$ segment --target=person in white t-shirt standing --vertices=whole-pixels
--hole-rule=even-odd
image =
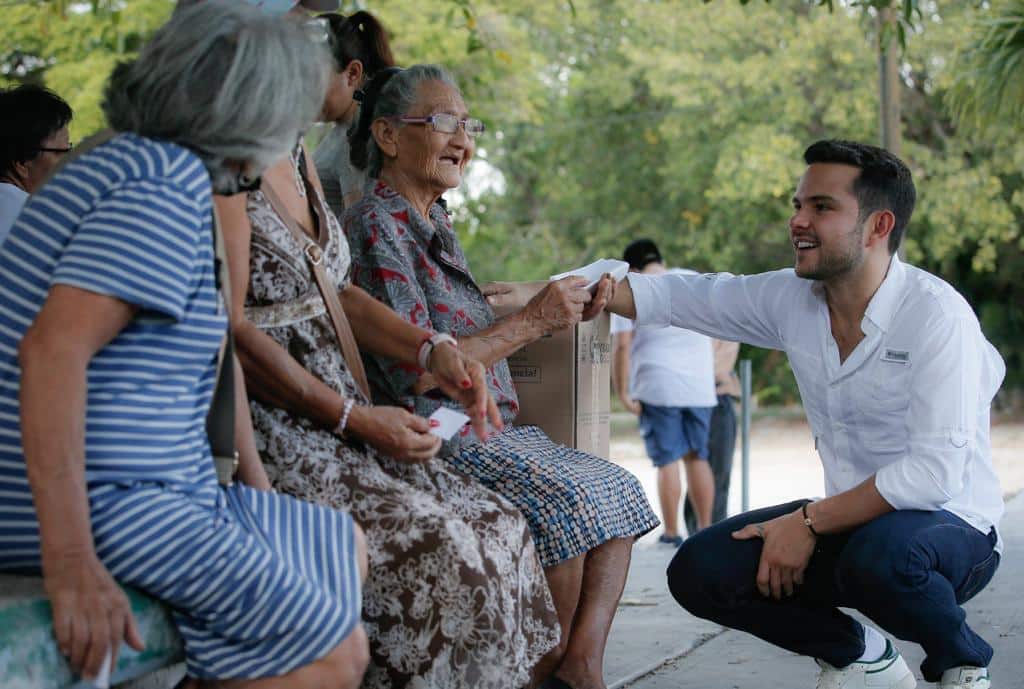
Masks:
[[[806,169],[793,195],[788,237],[795,254],[795,268],[752,275],[631,275],[617,289],[607,308],[642,325],[688,327],[712,336],[787,352],[824,470],[826,497],[757,509],[706,528],[679,547],[667,572],[670,592],[689,613],[747,632],[794,653],[815,658],[821,668],[817,689],[912,689],[918,682],[895,647],[880,631],[839,609],[855,608],[892,636],[919,644],[926,653],[921,675],[941,689],[988,689],[992,647],[968,625],[962,605],[986,587],[998,567],[1002,549],[998,526],[1005,507],[990,451],[990,407],[1007,369],[997,350],[986,339],[971,305],[948,282],[900,260],[897,251],[915,206],[916,192],[908,166],[886,150],[858,142],[826,140],[813,143],[804,153]],[[799,682],[778,677],[771,685],[795,687]]]
[[[684,462],[690,503],[696,515],[698,529],[710,525],[715,497],[715,481],[709,462],[709,436],[711,417],[716,404],[712,340],[706,336],[683,328],[641,326],[636,328],[631,320],[612,314],[611,328],[614,341],[613,376],[617,392],[624,406],[639,417],[639,427],[643,436],[647,453],[658,471],[657,482],[664,529],[658,541],[678,547],[683,541],[679,527],[679,509],[681,494],[679,460]],[[638,239],[627,245],[623,257],[632,272],[654,275],[669,273],[696,274],[692,271],[666,268],[656,243],[648,239]]]

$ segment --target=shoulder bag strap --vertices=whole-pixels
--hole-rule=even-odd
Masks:
[[[234,345],[230,322],[231,295],[226,252],[215,206],[212,212],[212,231],[214,243],[216,280],[228,317],[228,326],[218,355],[217,374],[214,391],[206,421],[206,430],[213,457],[218,480],[223,485],[231,485],[238,463],[238,455],[235,445],[235,414]]]
[[[355,381],[365,396],[370,400],[369,387],[365,371],[354,336],[337,293],[337,289],[326,273],[323,264],[323,249],[305,233],[270,184],[264,178],[260,189],[274,210],[302,248],[303,252],[318,287],[346,362]],[[307,198],[314,198],[307,193]],[[309,193],[315,193],[310,188]]]

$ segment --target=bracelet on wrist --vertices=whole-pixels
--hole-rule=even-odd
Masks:
[[[355,399],[351,397],[345,400],[340,418],[338,423],[334,428],[332,432],[339,437],[345,437],[345,432],[350,415],[355,403]]]
[[[803,503],[801,510],[804,524],[816,538],[820,536],[814,527],[813,521],[808,514],[807,507],[810,503]]]
[[[434,350],[439,344],[448,343],[457,348],[458,344],[456,339],[450,335],[445,333],[435,333],[422,342],[417,352],[417,363],[421,369],[428,370],[432,354]]]
[[[433,345],[431,342],[432,335],[426,335],[422,340],[417,350],[416,357],[417,364],[420,368],[425,370],[427,367],[425,362],[429,361],[429,356],[432,351]]]

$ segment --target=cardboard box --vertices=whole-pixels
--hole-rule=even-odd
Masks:
[[[606,312],[594,319],[543,337],[524,347],[509,357],[508,361],[520,405],[520,412],[515,421],[516,425],[537,425],[554,441],[608,459],[609,455],[610,374],[611,360],[610,318]],[[547,282],[500,284],[512,286],[512,291],[495,298],[494,309],[498,318],[520,310]]]

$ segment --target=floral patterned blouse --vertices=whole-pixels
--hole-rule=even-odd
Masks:
[[[382,182],[371,179],[360,202],[345,212],[343,223],[352,256],[352,282],[391,307],[407,321],[429,330],[461,336],[473,334],[494,324],[495,316],[470,271],[447,211],[441,202],[430,207],[428,223],[401,194]],[[399,405],[426,417],[443,404],[458,410],[459,405],[436,390],[421,396],[412,395],[411,387],[423,372],[419,367],[384,357],[364,355],[369,380],[377,403]],[[506,424],[511,424],[520,409],[507,362],[503,358],[488,369],[488,386]],[[446,454],[456,453],[463,444],[479,442],[467,425],[442,451]]]

